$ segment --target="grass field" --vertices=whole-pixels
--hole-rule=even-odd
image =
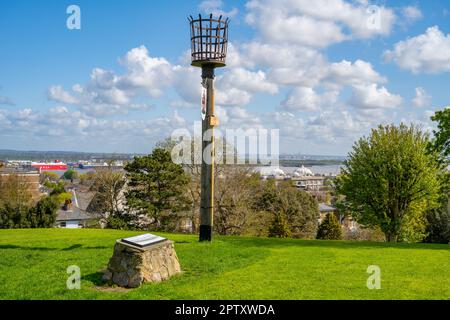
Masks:
[[[198,243],[195,235],[160,234],[175,241],[175,247],[184,273],[160,284],[146,284],[137,289],[127,290],[105,287],[101,280],[100,270],[107,266],[116,239],[140,233],[111,230],[83,230],[48,229],[44,230],[0,230],[0,299],[450,299],[450,245],[402,244],[292,240],[233,237],[216,237],[212,244]],[[66,289],[67,269],[71,264],[81,267],[82,279],[81,290],[70,290]],[[368,275],[366,271],[369,265],[378,265],[381,269],[381,290],[369,290],[366,286]]]

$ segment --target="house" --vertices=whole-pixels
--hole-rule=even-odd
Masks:
[[[31,170],[31,171],[26,170],[22,170],[7,168],[2,168],[0,172],[0,181],[7,181],[8,179],[12,179],[17,178],[17,182],[23,185],[26,185],[28,190],[29,191],[33,201],[36,202],[43,196],[40,189],[40,176],[39,172]]]
[[[321,191],[323,188],[326,177],[322,176],[303,176],[299,177],[293,177],[292,180],[295,186],[300,189],[307,191]]]
[[[318,223],[320,224],[326,216],[328,213],[332,213],[336,215],[336,217],[340,223],[343,228],[348,231],[353,232],[358,231],[359,227],[358,223],[350,216],[345,216],[338,213],[337,209],[333,207],[323,203],[319,203],[319,216]]]
[[[76,191],[72,189],[72,199],[66,201],[64,205],[57,211],[56,225],[55,226],[59,228],[70,228],[70,229],[86,227],[88,222],[95,220],[95,217],[88,214],[85,210],[81,209],[78,200]]]

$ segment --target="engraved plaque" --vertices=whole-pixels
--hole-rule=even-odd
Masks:
[[[144,234],[127,238],[122,239],[121,241],[125,243],[133,245],[141,248],[153,245],[167,240],[168,239],[155,235],[151,234],[147,233],[149,234]]]

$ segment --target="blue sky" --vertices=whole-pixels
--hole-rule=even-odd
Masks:
[[[226,68],[217,71],[217,102],[221,128],[280,128],[280,152],[345,156],[353,142],[379,123],[416,122],[428,130],[433,128],[429,118],[432,113],[450,104],[450,1],[399,1],[333,0],[312,2],[303,0],[199,1],[182,0],[154,1],[137,0],[125,1],[90,0],[86,1],[0,1],[0,148],[27,150],[63,150],[119,152],[149,152],[155,143],[179,128],[193,129],[193,122],[199,119],[200,70],[189,66],[189,32],[187,15],[211,12],[231,16],[230,33],[231,47]],[[81,30],[68,30],[66,8],[73,3],[81,8]],[[380,17],[368,27],[367,19]],[[378,10],[372,17],[369,8]]]

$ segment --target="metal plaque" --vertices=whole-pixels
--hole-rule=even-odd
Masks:
[[[122,239],[121,241],[138,247],[145,247],[159,243],[164,241],[168,239],[162,237],[151,234],[144,234],[142,235],[136,236]]]

